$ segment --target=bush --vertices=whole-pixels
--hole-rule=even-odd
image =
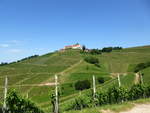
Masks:
[[[134,70],[135,73],[136,71],[136,73],[140,71],[141,70],[146,69],[144,68],[150,67],[150,62],[145,62],[147,63],[143,63],[137,64]]]
[[[124,48],[120,47],[113,47],[113,50],[122,50]]]
[[[97,49],[93,49],[89,52],[93,55],[97,54],[101,54],[103,52],[101,50]]]
[[[120,47],[104,47],[102,50],[102,52],[111,52],[113,50],[120,50],[124,48]]]
[[[87,96],[81,96],[77,98],[76,98],[74,102],[74,109],[77,110],[81,110],[81,109],[90,107],[91,102],[91,98]]]
[[[8,63],[6,62],[1,62],[0,66],[8,65]]]
[[[109,89],[108,92],[109,102],[110,104],[115,103],[119,103],[127,100],[128,96],[128,90],[122,87],[113,87]]]
[[[0,113],[3,113],[3,109],[4,108],[0,107]]]
[[[83,52],[84,51],[86,50],[86,46],[84,44],[82,47]]]
[[[40,55],[34,55],[27,57],[17,61],[18,62],[24,61],[30,59],[38,57]]]
[[[82,80],[84,81],[79,81],[75,83],[75,88],[76,90],[80,90],[89,89],[91,86],[91,84],[89,80]]]
[[[107,92],[103,90],[104,91],[100,91],[96,93],[96,98],[98,101],[97,100],[96,106],[97,106],[100,105],[98,106],[102,105],[110,103],[109,102],[108,93]]]
[[[94,57],[87,57],[83,59],[85,60],[85,61],[92,64],[98,65],[99,63],[99,62],[98,58]]]
[[[102,52],[110,52],[114,49],[111,47],[106,47],[102,49]]]
[[[136,73],[145,68],[146,68],[145,63],[141,63],[139,64],[135,67],[134,73],[135,71]]]
[[[138,85],[133,85],[130,90],[129,93],[129,100],[136,100],[137,99],[146,97],[146,91],[147,89],[144,85],[140,84],[136,84]]]
[[[147,98],[149,98],[150,96],[150,85],[149,85],[145,87],[147,88],[146,89],[145,93]]]
[[[17,61],[12,62],[8,63],[6,62],[2,62],[1,61],[0,66],[3,66],[16,63],[19,62],[30,59],[38,57],[40,55],[32,55],[34,56],[30,56]]]
[[[104,78],[103,77],[99,77],[98,80],[99,83],[102,84],[105,82]]]
[[[35,104],[27,99],[20,97],[22,96],[18,96],[18,94],[14,91],[13,91],[9,92],[9,93],[7,97],[6,102],[8,108],[8,112],[15,113],[45,113],[43,111],[38,108]]]

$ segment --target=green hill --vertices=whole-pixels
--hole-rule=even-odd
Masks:
[[[133,71],[134,68],[137,64],[150,61],[150,46],[144,46],[142,47],[127,48],[122,50],[115,50],[109,53],[104,53],[100,55],[81,54],[79,50],[68,50],[64,52],[57,52],[51,53],[41,56],[29,59],[3,66],[0,66],[0,99],[2,102],[3,96],[3,88],[5,76],[9,77],[8,78],[8,83],[9,89],[14,88],[20,92],[25,97],[28,93],[29,98],[35,102],[40,107],[46,111],[48,111],[50,108],[49,92],[54,90],[53,84],[54,82],[54,76],[56,73],[59,77],[60,88],[61,88],[63,93],[60,99],[61,105],[66,102],[70,99],[74,98],[75,95],[79,95],[79,92],[74,89],[74,82],[81,80],[87,79],[91,80],[93,75],[97,77],[104,77],[107,81],[103,85],[99,85],[96,87],[108,87],[113,85],[111,84],[118,85],[115,78],[118,72],[122,75],[121,78],[122,84],[128,87],[130,85],[134,83],[135,77]],[[95,66],[94,64],[90,64],[84,61],[85,56],[93,56],[98,58],[100,62],[100,67]],[[150,68],[147,68],[141,71],[144,73],[144,82],[149,83],[150,81]],[[53,86],[46,86],[47,83],[51,83]]]

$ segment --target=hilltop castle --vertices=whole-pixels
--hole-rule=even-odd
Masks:
[[[64,47],[65,51],[67,49],[82,49],[82,46],[80,44],[77,44],[73,45],[69,45]]]
[[[66,46],[62,49],[59,50],[62,52],[68,49],[80,49],[81,50],[82,49],[82,45],[78,44],[73,44],[75,45],[70,45]]]

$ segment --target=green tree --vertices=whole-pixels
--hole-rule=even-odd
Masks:
[[[102,52],[110,52],[114,49],[111,47],[106,47],[102,49]]]
[[[83,52],[84,51],[86,50],[86,46],[84,44],[82,47]]]
[[[89,80],[85,80],[81,81],[77,81],[75,84],[75,88],[76,90],[80,90],[89,89],[91,86],[91,84]]]

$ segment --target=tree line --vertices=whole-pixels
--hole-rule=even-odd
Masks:
[[[105,52],[109,52],[108,53],[113,51],[114,50],[122,50],[123,48],[118,46],[116,47],[105,47],[101,49],[96,48],[98,49],[87,49],[85,45],[83,45],[81,53],[89,53],[94,55],[95,54],[101,54]]]
[[[4,66],[9,64],[13,64],[19,62],[30,59],[38,57],[40,55],[34,55],[27,57],[20,60],[15,61],[10,63],[5,62],[1,62],[0,65],[0,66]]]

